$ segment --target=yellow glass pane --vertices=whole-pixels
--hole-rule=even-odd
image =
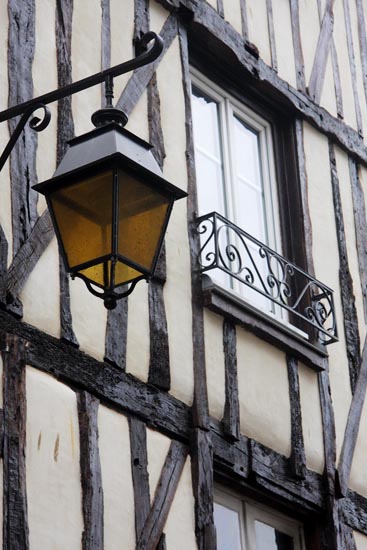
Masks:
[[[80,271],[80,273],[86,277],[91,281],[101,286],[108,285],[109,284],[111,268],[111,263],[109,260],[107,263],[107,272],[108,270],[107,280],[105,277],[105,273],[104,264],[99,264]],[[115,268],[115,286],[121,285],[134,279],[141,276],[143,274],[138,271],[118,261]]]
[[[69,266],[73,267],[111,253],[112,192],[113,172],[109,171],[95,176],[88,179],[52,193],[50,197],[51,203],[63,243]]]
[[[119,213],[118,236],[118,252],[123,256],[149,270],[151,269],[166,217],[169,204],[169,199],[158,191],[140,182],[135,180],[126,174],[120,172],[119,177]]]

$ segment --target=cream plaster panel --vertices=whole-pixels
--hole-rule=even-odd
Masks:
[[[284,455],[289,456],[291,449],[291,426],[288,375],[285,355],[270,345],[241,328],[237,328],[237,353],[241,432]]]
[[[364,317],[363,299],[360,279],[359,274],[359,267],[356,243],[353,202],[350,177],[348,157],[344,151],[335,147],[336,160],[343,213],[344,225],[348,254],[348,262],[350,271],[353,281],[353,290],[355,297],[355,303],[357,312],[360,335],[361,345],[363,345],[366,332]],[[360,173],[362,185],[366,190],[367,186],[367,171],[363,168]]]
[[[366,462],[367,448],[367,401],[366,398],[364,403],[359,427],[358,436],[353,458],[349,482],[349,487],[366,497],[367,497],[367,466]]]
[[[170,439],[157,432],[147,428],[147,445],[148,467],[149,476],[150,496],[152,503],[155,492],[166,457],[171,443]]]
[[[72,326],[75,334],[80,346],[80,349],[99,360],[103,360],[105,349],[105,336],[107,316],[107,311],[101,299],[92,295],[88,290],[84,282],[80,279],[73,280],[69,279],[70,297],[72,320]]]
[[[149,29],[159,34],[160,33],[165,22],[170,14],[165,8],[156,2],[156,0],[149,0],[150,8],[150,22]]]
[[[209,406],[209,411],[212,416],[220,420],[222,419],[225,405],[225,370],[223,346],[223,318],[207,310],[204,310],[205,355],[206,361],[206,371]]]
[[[320,31],[320,22],[318,12],[317,2],[309,2],[306,0],[301,0],[299,3],[299,10],[300,30],[302,47],[305,69],[305,76],[306,84],[310,83],[309,82],[316,52],[316,48]]]
[[[0,222],[8,242],[8,260],[9,264],[12,256],[12,227],[11,204],[9,162],[7,162],[2,170],[1,177],[2,179],[0,187]],[[8,17],[7,2],[0,2],[0,67],[3,67],[3,76],[0,80],[0,110],[6,109],[8,105],[8,90],[7,67],[8,33]],[[0,126],[0,146],[2,152],[9,139],[8,123],[2,123]]]
[[[148,380],[150,349],[149,320],[148,295],[148,286],[143,280],[136,285],[133,293],[129,296],[128,307],[127,351],[126,352],[126,370],[145,382]]]
[[[38,261],[35,267],[29,276],[20,294],[20,298],[23,304],[23,320],[56,337],[60,337],[60,318],[59,295],[59,256],[56,238],[53,238],[51,242],[46,249]]]
[[[169,338],[171,373],[171,392],[177,397],[190,404],[192,399],[193,385],[193,372],[192,325],[190,260],[187,227],[186,199],[175,202],[166,236],[167,276],[164,292]],[[185,151],[186,147],[185,120],[185,108],[182,87],[182,79],[179,46],[178,39],[176,38],[162,60],[157,72],[157,79],[161,102],[161,118],[166,154],[164,165],[164,174],[166,178],[177,186],[183,189],[187,189],[187,177]]]
[[[129,430],[128,421],[123,415],[100,405],[98,415],[99,447],[101,467],[104,505],[104,550],[114,550],[121,547],[121,540],[125,550],[135,550],[134,501],[134,497],[132,481]]]
[[[336,97],[335,92],[334,78],[332,65],[331,54],[329,53],[326,67],[325,76],[324,82],[320,99],[320,105],[330,112],[333,116],[337,117]]]
[[[355,61],[356,67],[356,84],[358,97],[361,110],[362,125],[365,143],[367,139],[366,131],[367,129],[367,113],[366,100],[363,82],[363,72],[361,60],[361,53],[359,45],[358,18],[356,6],[356,2],[350,1],[349,3],[351,23],[353,39]],[[362,1],[362,9],[366,11],[363,7],[366,3]]]
[[[134,57],[133,44],[134,20],[134,2],[131,0],[122,3],[121,0],[110,0],[111,37],[111,66],[117,65],[125,61]],[[114,79],[115,101],[117,101],[123,89],[131,75],[131,72]]]
[[[223,5],[224,3],[224,10],[225,18],[233,27],[238,33],[242,34],[241,8],[239,0],[224,0]]]
[[[279,76],[295,87],[297,87],[296,80],[296,72],[294,58],[294,54],[291,19],[290,12],[290,4],[288,0],[279,0],[274,4],[273,11],[273,17],[276,48],[278,67],[278,72]]]
[[[337,52],[338,60],[341,76],[341,84],[343,101],[344,115],[344,119],[347,124],[356,129],[356,118],[353,94],[352,82],[350,69],[346,35],[345,23],[343,6],[343,2],[334,2],[334,28],[333,32],[335,44]]]
[[[324,460],[323,429],[319,393],[318,378],[316,373],[304,365],[299,362],[299,373],[300,395],[303,433],[306,458],[306,464],[308,468],[322,474],[324,469]]]
[[[63,550],[67,548],[71,550],[80,550],[83,527],[79,457],[79,444],[77,406],[75,393],[66,386],[48,375],[27,366],[26,377],[27,396],[26,455],[26,470],[30,548],[34,549]]]
[[[367,550],[367,536],[363,535],[363,534],[356,531],[353,531],[353,536],[356,544],[357,550]]]
[[[126,127],[129,131],[138,136],[144,140],[149,142],[149,129],[148,122],[147,99],[147,91],[144,91],[138,102],[134,108],[129,116],[129,119]]]
[[[192,488],[191,471],[190,459],[188,458],[184,467],[181,477],[164,529],[166,535],[167,547],[177,550],[197,550],[195,534],[195,519],[194,515],[195,505]]]
[[[249,40],[257,46],[259,50],[260,56],[268,65],[271,65],[271,57],[268,27],[267,13],[266,0],[248,0],[246,4],[247,8],[247,13],[249,36]]]
[[[100,0],[89,0],[88,2],[82,1],[74,2],[72,30],[72,75],[73,81],[75,81],[101,71],[101,11]],[[91,115],[101,107],[101,86],[98,85],[78,93],[72,96],[72,107],[74,119],[75,131],[75,135],[80,135],[91,130],[93,126],[90,120]]]
[[[304,127],[304,143],[306,163],[306,170],[308,178],[308,196],[309,208],[312,224],[313,255],[316,277],[334,290],[334,301],[339,331],[339,342],[333,344],[328,347],[330,367],[330,378],[336,425],[336,435],[337,453],[339,454],[341,447],[351,399],[348,363],[346,354],[339,281],[339,259],[331,185],[328,143],[328,139],[305,122]]]

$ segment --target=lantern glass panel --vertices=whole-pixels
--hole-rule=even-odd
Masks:
[[[118,245],[118,253],[125,258],[149,271],[153,268],[153,264],[164,227],[171,199],[156,189],[137,180],[120,170],[119,174]],[[120,266],[119,276],[126,280],[131,279],[129,267],[124,274],[124,269]]]
[[[107,255],[111,254],[112,199],[113,185],[113,174],[112,170],[52,192],[49,197],[63,245],[69,269]],[[103,284],[103,267],[95,266],[95,275],[100,283]],[[94,281],[96,277],[91,277]],[[98,270],[102,272],[97,274]]]
[[[99,285],[108,287],[110,285],[111,261],[107,261],[80,271],[80,273],[92,281]],[[131,267],[118,261],[115,268],[115,286],[117,286],[128,282],[141,276],[142,273]]]

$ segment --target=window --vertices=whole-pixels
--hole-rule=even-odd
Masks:
[[[193,77],[192,96],[193,122],[199,216],[215,211],[249,234],[260,242],[281,253],[280,228],[271,126],[266,120],[196,73]],[[211,275],[216,281],[239,294],[263,310],[281,315],[281,310],[260,293],[244,285],[234,277],[226,275],[223,271],[215,270]],[[244,247],[239,234],[226,227],[218,233],[219,237],[222,263],[233,273],[240,272],[240,260],[237,250],[243,259]],[[267,281],[267,263],[266,258],[259,256],[259,245],[247,239],[245,244],[248,267],[245,275],[252,278],[254,287],[264,291],[262,281]]]
[[[221,490],[215,490],[214,517],[217,533],[217,550],[305,550],[302,524],[291,518],[262,506],[240,498]]]
[[[277,330],[313,342],[329,343],[337,339],[332,290],[315,279],[304,270],[303,224],[302,201],[298,181],[297,167],[294,158],[294,129],[291,119],[284,114],[278,116],[269,108],[252,108],[193,69],[192,74],[192,115],[199,218],[197,222],[201,245],[198,261],[202,273],[208,273],[211,278],[205,280],[205,291],[214,282],[216,297],[220,288],[222,302],[250,311],[250,315],[261,319],[277,325]]]

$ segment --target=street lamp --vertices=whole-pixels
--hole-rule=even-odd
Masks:
[[[98,82],[89,82],[104,73],[107,106],[92,115],[92,121],[97,128],[86,134],[72,139],[69,143],[69,148],[52,178],[32,188],[45,195],[66,269],[72,276],[82,278],[91,293],[103,299],[107,309],[114,309],[117,300],[131,293],[137,282],[143,279],[149,280],[154,274],[174,201],[188,195],[166,180],[151,151],[152,146],[125,129],[127,118],[122,112],[112,106],[113,77],[126,71],[115,73],[114,68],[89,78],[88,87]],[[143,37],[146,43],[154,38],[155,60],[157,56],[157,40],[161,47],[161,39],[151,32]],[[64,92],[76,83],[57,91],[63,93],[58,99],[75,92]],[[38,105],[44,106],[46,96],[36,99]],[[137,66],[141,66],[141,55],[133,60]],[[33,112],[28,102],[24,107]],[[41,126],[33,123],[33,130]]]

